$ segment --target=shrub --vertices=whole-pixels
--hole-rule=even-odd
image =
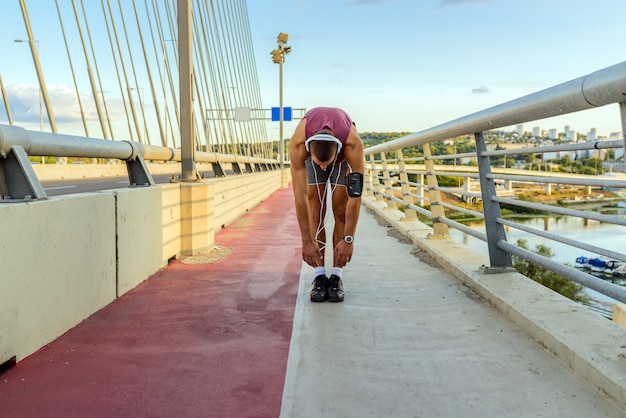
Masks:
[[[514,268],[520,273],[570,299],[584,304],[589,304],[589,298],[585,293],[584,286],[571,281],[553,272],[521,258],[513,256],[513,260]],[[554,254],[550,248],[542,244],[535,245],[535,253],[547,258],[552,258]],[[528,250],[528,244],[526,239],[518,239],[516,243],[519,247]]]

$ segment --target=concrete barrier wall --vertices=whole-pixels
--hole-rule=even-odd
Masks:
[[[233,222],[273,193],[281,183],[281,172],[277,169],[276,171],[266,172],[256,174],[233,176],[221,179],[215,183],[215,197],[214,201],[215,217],[215,225],[218,229]],[[272,180],[267,180],[268,175]]]
[[[37,202],[0,204],[0,365],[14,358],[18,361],[33,353],[112,301],[132,289],[168,263],[170,259],[181,255],[184,212],[181,201],[190,184],[173,183],[143,188],[130,188],[57,197]],[[206,209],[192,212],[196,217],[202,214],[211,219],[195,219],[205,225],[200,232],[199,248],[212,244],[212,232],[232,222],[284,185],[285,175],[278,170],[211,180],[192,184],[202,192],[193,196],[206,196],[206,201],[197,202]]]
[[[0,364],[14,357],[19,360],[34,352],[116,298],[116,264],[115,227],[116,219],[115,198],[113,194],[92,193],[30,203],[10,204],[0,204]]]
[[[164,208],[169,208],[172,213],[170,224],[170,232],[180,236],[180,185],[160,185],[162,186],[133,189],[122,189],[115,192],[117,207],[117,259],[118,263],[117,286],[116,295],[120,296],[136,286],[163,266],[167,264],[167,258],[163,258],[166,242],[174,257],[180,250],[180,239],[164,238]]]

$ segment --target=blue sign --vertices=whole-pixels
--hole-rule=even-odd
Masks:
[[[283,107],[283,121],[292,121],[292,108],[290,107]],[[280,121],[280,108],[278,107],[272,107],[271,110],[271,121]]]

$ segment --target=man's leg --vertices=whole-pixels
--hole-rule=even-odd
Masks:
[[[335,246],[343,239],[344,233],[346,208],[348,199],[347,191],[345,186],[338,186],[334,192],[332,198],[332,204],[334,219],[333,242],[333,246]],[[328,291],[328,300],[332,302],[342,302],[344,299],[344,294],[342,282],[342,268],[336,265],[335,260],[333,260],[333,270],[329,278]]]
[[[335,246],[344,238],[345,220],[347,203],[348,199],[347,191],[345,186],[338,186],[334,192],[332,198],[332,207],[334,218],[333,245]]]
[[[324,197],[324,190],[326,186],[323,183],[318,185],[309,185],[308,192],[309,212],[309,227],[314,239],[318,245],[322,254],[322,261],[317,265],[322,266],[324,265],[324,248],[326,244],[326,232],[324,222],[326,211],[326,203]]]
[[[309,212],[309,227],[314,239],[321,251],[322,257],[318,262],[315,268],[315,276],[310,293],[310,298],[312,302],[324,302],[328,297],[327,288],[328,290],[328,279],[326,275],[324,264],[324,250],[326,239],[324,223],[326,209],[326,205],[324,195],[325,184],[320,184],[316,185],[309,185],[308,192]]]

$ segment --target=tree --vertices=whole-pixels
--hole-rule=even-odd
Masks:
[[[537,265],[531,262],[515,256],[513,256],[514,268],[520,273],[572,300],[578,302],[585,304],[589,304],[589,298],[585,293],[583,286],[564,278],[558,274]],[[535,245],[535,253],[547,258],[552,258],[554,254],[550,248],[542,244]],[[528,242],[524,239],[518,239],[516,243],[519,247],[528,250]]]

